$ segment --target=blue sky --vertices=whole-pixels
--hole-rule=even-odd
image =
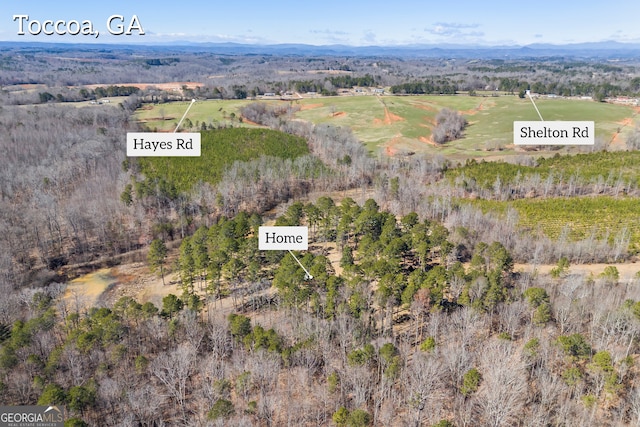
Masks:
[[[514,1],[474,1],[354,0],[350,1],[326,0],[318,2],[252,0],[220,1],[185,0],[173,2],[149,1],[83,1],[61,2],[25,0],[4,6],[0,23],[0,40],[47,41],[54,42],[159,43],[179,40],[201,42],[232,42],[265,44],[282,43],[372,45],[435,44],[475,44],[488,45],[546,43],[560,44],[611,40],[640,43],[640,0],[581,1],[539,0],[524,6]],[[97,39],[89,36],[18,35],[18,22],[13,20],[13,15],[29,15],[30,21],[61,20],[91,21],[100,35]],[[133,15],[137,16],[145,34],[110,36],[105,22],[110,15],[122,15],[127,27]]]

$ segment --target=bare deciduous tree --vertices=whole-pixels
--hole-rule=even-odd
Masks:
[[[477,406],[482,420],[484,420],[485,425],[496,427],[511,426],[517,424],[522,415],[522,411],[527,400],[527,387],[526,374],[523,363],[515,350],[515,346],[510,342],[493,342],[484,348],[481,358],[481,364],[482,382],[478,394]]]
[[[189,343],[182,343],[174,350],[160,355],[151,362],[150,370],[155,377],[164,385],[169,394],[173,399],[181,414],[183,420],[186,420],[187,413],[186,409],[187,385],[195,367],[196,355],[196,350]]]

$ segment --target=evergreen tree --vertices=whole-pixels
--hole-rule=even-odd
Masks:
[[[164,285],[165,285],[164,278],[164,266],[166,261],[167,255],[167,249],[163,241],[159,239],[154,239],[151,244],[149,250],[147,258],[151,270],[154,274],[159,269],[162,279]]]

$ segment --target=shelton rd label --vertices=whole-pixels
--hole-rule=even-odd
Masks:
[[[593,145],[595,141],[595,127],[593,121],[514,121],[514,145]]]

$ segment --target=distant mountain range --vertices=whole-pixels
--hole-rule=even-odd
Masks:
[[[360,56],[364,57],[383,56],[425,58],[493,58],[510,59],[521,58],[566,57],[620,59],[640,58],[640,43],[622,43],[614,41],[556,45],[552,44],[511,45],[499,46],[446,44],[379,46],[318,45],[294,44],[277,44],[269,45],[226,43],[199,43],[182,41],[160,44],[131,44],[127,45],[117,44],[85,44],[63,43],[19,42],[0,41],[0,50],[76,50],[83,51],[108,50],[115,51],[119,50],[180,52],[206,52],[227,55],[284,55],[307,56],[313,55],[334,56]]]

